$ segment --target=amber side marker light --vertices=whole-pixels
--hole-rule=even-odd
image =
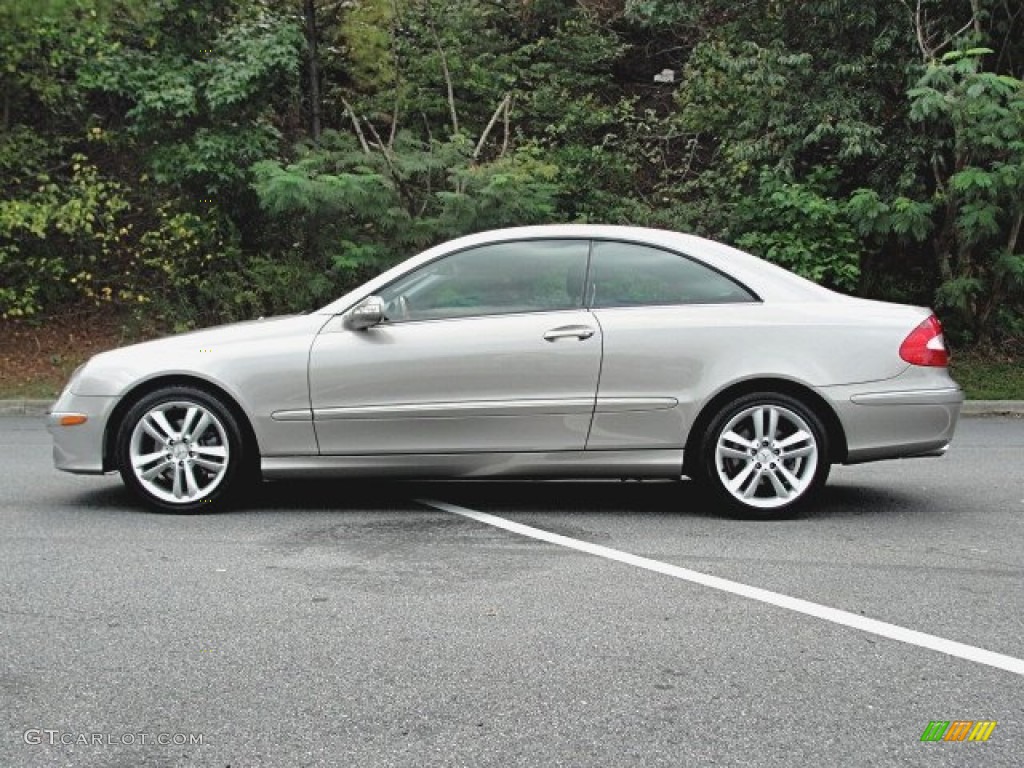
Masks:
[[[60,426],[73,426],[82,424],[87,421],[87,416],[80,414],[67,414],[60,417],[59,422]]]

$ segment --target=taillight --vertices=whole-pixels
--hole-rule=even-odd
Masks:
[[[901,358],[912,365],[943,367],[947,366],[949,361],[949,354],[945,345],[941,323],[935,315],[931,315],[913,330],[902,343],[899,352]]]

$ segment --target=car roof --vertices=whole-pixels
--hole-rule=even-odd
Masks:
[[[355,303],[376,291],[407,271],[447,254],[482,245],[519,240],[546,239],[582,239],[627,242],[658,247],[686,255],[730,276],[747,286],[765,301],[827,301],[838,298],[838,294],[766,261],[730,246],[695,235],[666,230],[631,226],[588,224],[553,224],[497,229],[468,235],[434,246],[390,269],[320,310],[321,313],[334,314],[345,311]]]

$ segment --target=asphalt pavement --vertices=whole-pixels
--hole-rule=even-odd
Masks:
[[[986,663],[985,651],[1024,665],[1024,420],[996,417],[963,420],[947,457],[836,468],[815,512],[802,519],[768,524],[723,519],[686,483],[427,483],[295,482],[266,484],[247,509],[192,517],[143,512],[114,477],[75,477],[52,470],[49,439],[39,418],[5,417],[0,426],[0,767],[383,766],[933,766],[1020,766],[1024,747],[1024,675]],[[996,722],[987,741],[921,741],[932,721]],[[693,580],[692,572],[825,608],[818,616]],[[830,619],[835,610],[896,627],[902,641]],[[923,647],[907,629],[968,649],[961,654]],[[518,533],[458,510],[530,527]]]

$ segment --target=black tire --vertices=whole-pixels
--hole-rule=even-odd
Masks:
[[[165,387],[143,396],[127,412],[118,429],[115,445],[116,462],[124,484],[149,506],[161,511],[182,514],[190,514],[216,511],[236,501],[243,486],[253,480],[254,452],[246,442],[236,416],[214,395],[197,387],[181,385]],[[157,440],[158,433],[168,439],[164,442]],[[190,415],[191,423],[186,426],[185,421]]]
[[[750,519],[784,519],[802,514],[826,481],[830,470],[828,434],[821,420],[813,410],[800,400],[780,393],[760,392],[741,396],[727,404],[713,417],[701,439],[693,478],[719,507],[732,516]],[[759,419],[761,436],[757,434]],[[773,424],[776,432],[769,434]]]

